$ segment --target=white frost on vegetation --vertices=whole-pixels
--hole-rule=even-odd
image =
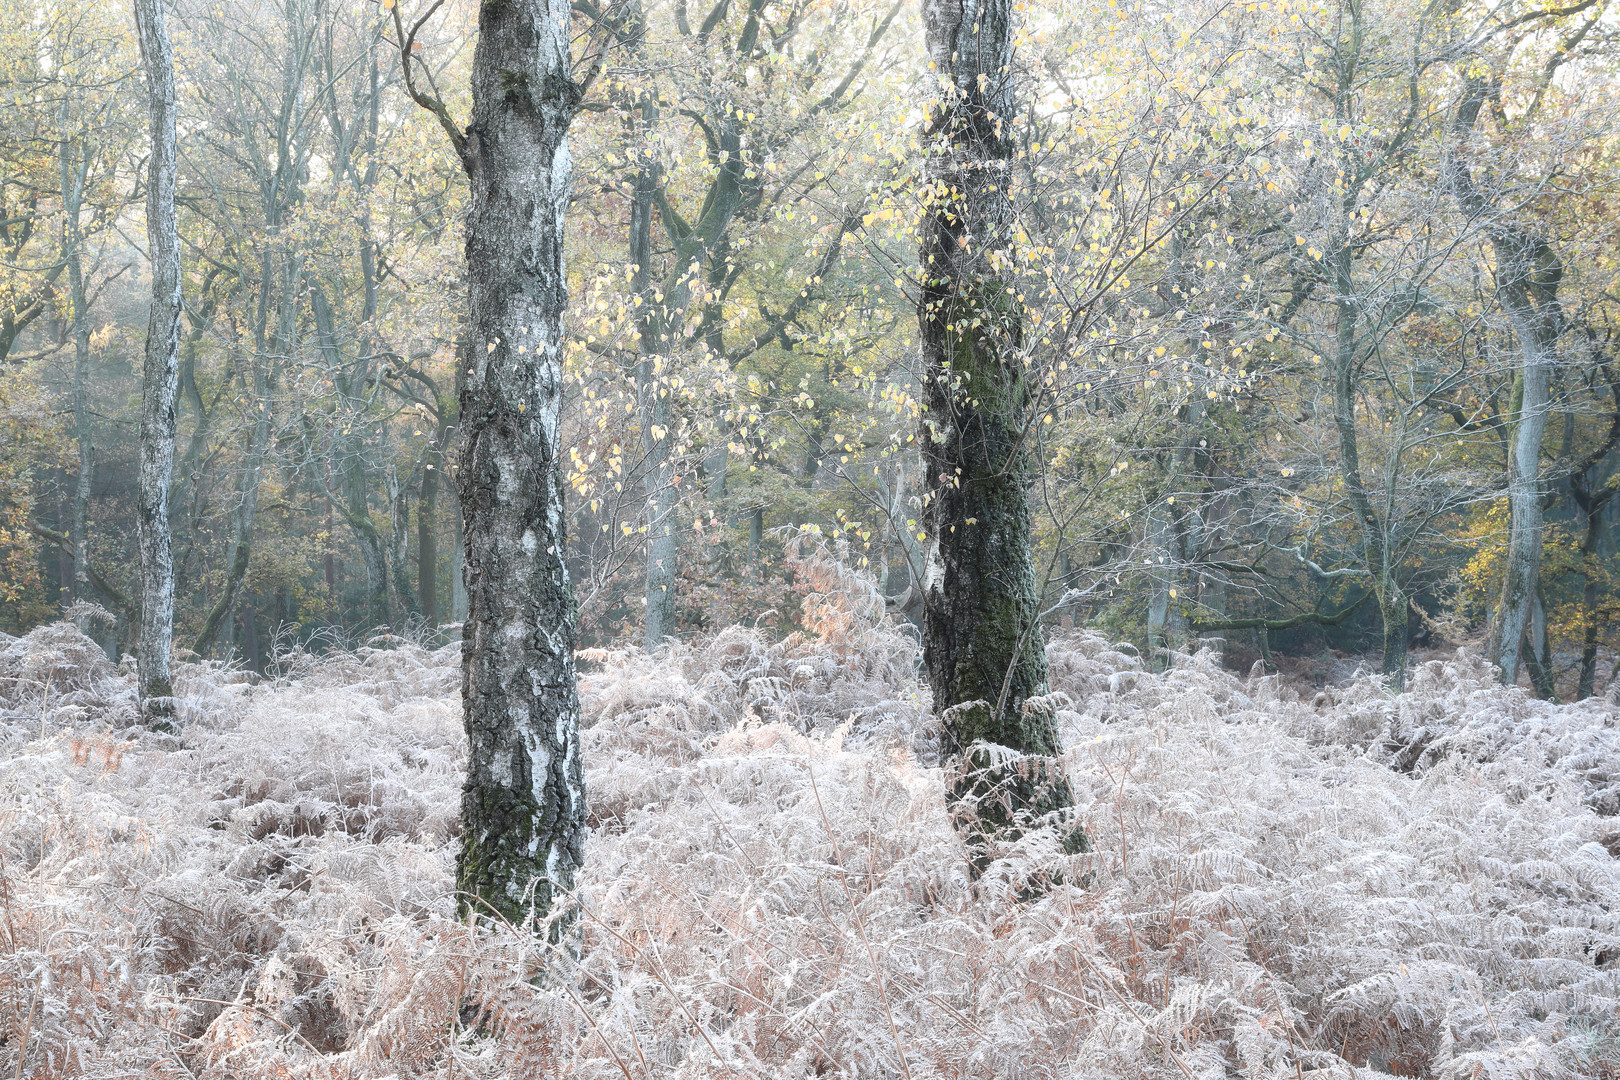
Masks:
[[[130,682],[65,624],[0,643],[0,708],[7,726],[0,804],[0,1073],[25,1076],[278,1077],[975,1077],[1040,1078],[1614,1077],[1620,1074],[1620,821],[1615,816],[1620,710],[1600,702],[1553,706],[1495,686],[1468,656],[1420,665],[1408,693],[1390,698],[1369,678],[1303,701],[1277,678],[1235,679],[1204,653],[1152,674],[1127,651],[1080,633],[1048,647],[1069,769],[1093,852],[1065,858],[1046,835],[1025,838],[974,884],[943,807],[944,782],[909,639],[885,625],[869,594],[823,565],[806,637],[775,644],[738,627],[653,660],[636,651],[587,655],[581,682],[592,821],[579,958],[545,954],[520,934],[472,931],[456,920],[451,892],[460,778],[459,645],[432,654],[413,645],[288,660],[279,679],[252,686],[218,666],[182,665],[183,741],[114,726],[130,716]],[[1064,882],[1034,899],[1019,894],[1031,874],[1059,872]]]

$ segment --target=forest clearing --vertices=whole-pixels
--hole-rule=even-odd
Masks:
[[[45,1078],[771,1078],[1620,1080],[1620,6],[1593,0],[704,0],[0,0],[0,1075]]]

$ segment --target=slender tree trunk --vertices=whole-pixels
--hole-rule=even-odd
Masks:
[[[223,621],[229,622],[242,583],[248,568],[252,551],[257,502],[263,463],[268,446],[271,421],[271,407],[265,357],[254,357],[252,410],[254,414],[241,473],[239,496],[231,555],[222,589],[192,645],[192,651],[204,656],[212,646]],[[230,641],[227,635],[225,658],[229,659]]]
[[[1363,567],[1379,605],[1382,622],[1383,653],[1381,671],[1393,691],[1403,691],[1408,647],[1407,597],[1392,559],[1388,522],[1376,512],[1362,477],[1355,414],[1356,367],[1360,345],[1357,330],[1360,314],[1354,296],[1353,253],[1342,237],[1332,257],[1338,294],[1336,339],[1332,369],[1334,421],[1339,440],[1340,466],[1346,493],[1360,529]]]
[[[1523,372],[1523,392],[1515,426],[1509,470],[1508,491],[1511,519],[1503,585],[1498,604],[1499,646],[1495,659],[1502,681],[1510,686],[1517,681],[1524,636],[1530,621],[1539,578],[1542,549],[1543,495],[1540,473],[1540,449],[1545,433],[1550,403],[1550,358],[1542,353],[1533,330],[1528,330],[1520,337]]]
[[[1595,580],[1589,574],[1583,588],[1583,606],[1586,613],[1582,654],[1576,699],[1581,700],[1594,695],[1599,638],[1599,627],[1592,613],[1596,607],[1597,591]]]
[[[179,482],[171,505],[183,507],[190,505],[189,516],[194,544],[201,512],[204,487],[199,468],[210,431],[211,412],[205,403],[196,380],[196,363],[199,346],[217,308],[218,298],[210,293],[201,305],[201,311],[191,317],[191,328],[186,337],[179,367],[179,389],[184,395],[195,417],[185,452],[179,464]]]
[[[418,499],[417,522],[417,540],[418,600],[424,623],[430,630],[440,625],[437,597],[437,530],[438,526],[437,497],[439,482],[439,463],[443,458],[436,445],[424,467]]]
[[[730,424],[723,419],[716,426],[715,441],[704,460],[705,494],[710,503],[717,507],[727,494],[727,475],[729,464],[729,444],[731,432]]]
[[[410,622],[413,616],[419,615],[407,575],[409,528],[409,499],[399,481],[396,468],[389,466],[386,479],[391,523],[388,556],[388,596],[391,610],[401,624]]]
[[[674,625],[674,579],[678,554],[674,523],[670,420],[671,403],[667,388],[661,385],[665,361],[660,354],[672,347],[670,310],[676,303],[676,298],[652,287],[652,226],[657,179],[656,165],[647,159],[637,168],[628,235],[632,290],[642,301],[637,310],[638,350],[635,378],[644,467],[642,480],[647,512],[647,541],[645,587],[645,648],[655,649]]]
[[[1192,515],[1185,510],[1196,487],[1193,444],[1196,431],[1203,416],[1203,407],[1195,400],[1175,420],[1175,445],[1166,464],[1165,480],[1170,499],[1154,507],[1148,518],[1149,557],[1154,561],[1150,574],[1148,635],[1153,666],[1169,666],[1165,649],[1185,649],[1191,644],[1191,627],[1182,605],[1189,599],[1185,568],[1197,540],[1188,536]],[[1180,496],[1180,506],[1171,500]]]
[[[1546,613],[1542,590],[1539,585],[1532,598],[1530,618],[1526,628],[1523,654],[1530,676],[1535,695],[1544,700],[1557,701],[1555,679],[1550,651]]]
[[[1203,500],[1199,519],[1197,551],[1201,553],[1219,550],[1225,538],[1227,521],[1230,510],[1229,493],[1224,484],[1216,483],[1212,492]],[[1195,574],[1191,583],[1197,590],[1197,600],[1200,610],[1210,613],[1218,620],[1225,620],[1228,604],[1227,579],[1222,571]],[[1212,454],[1198,456],[1203,463],[1199,466],[1206,478],[1212,478],[1215,471]],[[1225,636],[1210,639],[1210,644],[1221,653],[1225,652]]]
[[[173,64],[162,0],[134,0],[148,86],[150,145],[147,185],[147,228],[152,270],[152,295],[144,359],[140,438],[139,506],[137,524],[142,586],[142,600],[137,648],[138,692],[143,719],[152,727],[173,728],[175,711],[170,669],[175,592],[169,519],[169,491],[175,451],[178,357],[181,311],[181,267],[175,207],[176,169],[176,94]]]
[[[237,636],[236,632],[237,616],[234,607],[225,612],[220,628],[218,639],[220,659],[227,663],[233,662],[236,658],[236,646]]]
[[[1014,214],[1008,191],[1014,147],[1010,120],[1017,112],[1012,83],[1012,2],[996,0],[972,7],[952,0],[924,0],[923,11],[928,50],[941,94],[926,123],[930,149],[922,247],[919,316],[926,369],[921,441],[925,462],[925,526],[931,542],[924,591],[923,647],[926,670],[953,751],[968,757],[951,791],[976,870],[987,864],[992,837],[1016,835],[1032,821],[1073,804],[1067,783],[1053,760],[1060,751],[1051,709],[1023,707],[1048,689],[1026,490],[1032,470],[1023,435],[1032,418],[1021,358],[1021,311],[999,264],[1013,242]],[[971,748],[983,741],[1037,758],[1015,769],[994,769]],[[1067,834],[1071,847],[1084,842],[1078,831]]]
[[[95,457],[88,397],[90,378],[90,353],[88,319],[82,314],[83,298],[82,279],[75,264],[70,274],[70,285],[74,310],[75,357],[73,391],[74,428],[78,462],[72,501],[71,523],[73,578],[72,599],[89,601],[94,595],[89,576],[89,552],[88,513]],[[80,629],[89,632],[87,616],[79,617]],[[76,253],[70,257],[76,265],[78,257]]]
[[[339,508],[351,530],[361,554],[366,580],[366,607],[364,615],[367,630],[382,628],[389,623],[390,592],[384,541],[370,515],[365,473],[360,447],[345,439],[346,454],[340,468],[342,479],[344,502]]]
[[[1612,487],[1595,496],[1589,490],[1582,477],[1578,477],[1574,488],[1577,503],[1585,520],[1585,529],[1581,549],[1583,565],[1582,605],[1584,622],[1583,645],[1576,700],[1593,696],[1595,692],[1597,658],[1602,628],[1599,623],[1599,577],[1597,573],[1597,558],[1603,527],[1603,511],[1614,491]],[[1620,408],[1620,399],[1615,404]]]
[[[73,408],[78,467],[72,504],[71,539],[73,551],[73,600],[89,600],[94,596],[90,580],[88,514],[95,455],[88,397],[91,378],[90,328],[87,296],[83,272],[82,239],[79,222],[87,166],[84,147],[76,140],[63,138],[59,151],[64,218],[63,254],[67,267],[72,336],[74,347]],[[80,630],[90,632],[89,616],[81,614],[78,619]]]
[[[71,548],[58,545],[58,600],[65,607],[74,597],[75,563]],[[57,469],[58,502],[57,513],[58,529],[72,535],[73,501],[67,494],[66,469]]]
[[[645,647],[654,650],[675,627],[675,582],[678,554],[672,462],[670,458],[670,404],[667,396],[661,396],[657,377],[653,370],[656,358],[644,356],[638,365],[638,394],[641,400],[642,440],[646,463],[643,481],[647,507],[646,604]]]
[[[1184,632],[1185,619],[1177,620],[1175,589],[1181,578],[1180,547],[1174,512],[1170,507],[1159,505],[1150,510],[1147,521],[1148,556],[1150,560],[1147,617],[1147,631],[1150,654],[1149,661],[1154,670],[1161,670],[1171,663],[1166,651],[1185,647]]]
[[[565,139],[582,91],[569,74],[570,7],[564,0],[483,0],[472,77],[473,121],[459,146],[472,189],[465,233],[472,351],[460,392],[458,488],[463,515],[469,616],[463,639],[463,706],[470,751],[462,805],[463,834],[456,875],[465,908],[478,916],[494,915],[522,926],[549,912],[570,888],[583,859],[586,812],[574,657],[578,615],[566,564],[564,489],[558,459],[563,310],[566,304],[563,231],[573,171]],[[556,921],[550,936],[560,938],[564,920]]]
[[[326,545],[323,563],[323,575],[329,609],[336,607],[336,553],[334,539],[333,505],[329,496],[326,501],[324,528]],[[329,465],[322,465],[329,470]]]
[[[250,601],[244,604],[241,613],[241,618],[243,629],[243,659],[247,669],[255,673],[262,673],[263,667],[257,625],[256,605]]]
[[[1375,591],[1382,623],[1382,673],[1388,678],[1393,689],[1404,689],[1404,677],[1409,644],[1409,598],[1395,581],[1387,580]]]

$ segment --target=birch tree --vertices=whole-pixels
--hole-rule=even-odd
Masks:
[[[172,727],[175,710],[169,669],[175,598],[168,497],[174,458],[181,302],[181,267],[175,203],[177,168],[176,141],[176,94],[173,58],[161,0],[135,0],[135,13],[146,72],[150,141],[147,175],[146,207],[152,293],[144,355],[140,433],[139,505],[137,523],[142,592],[137,652],[139,700],[144,720],[154,727]]]
[[[472,193],[465,231],[470,353],[460,389],[457,486],[462,511],[468,615],[463,632],[463,712],[469,747],[457,875],[464,910],[522,925],[545,916],[568,891],[583,860],[586,810],[574,658],[577,613],[566,561],[565,510],[558,441],[562,385],[562,319],[566,304],[563,232],[572,176],[567,132],[600,62],[600,52],[580,79],[571,70],[569,5],[563,0],[483,0],[471,80],[472,117],[464,130],[420,79],[428,70],[412,48],[427,15],[409,28],[390,2],[409,93],[439,119],[467,175]],[[549,935],[560,938],[564,920],[555,920]]]

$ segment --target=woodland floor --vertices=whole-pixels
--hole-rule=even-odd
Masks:
[[[1600,700],[1554,706],[1497,686],[1466,651],[1417,663],[1408,693],[1393,697],[1369,676],[1319,690],[1295,676],[1237,677],[1205,653],[1151,674],[1129,650],[1079,632],[1049,646],[1067,762],[1093,852],[1067,858],[1041,833],[1010,849],[975,883],[946,816],[937,741],[909,639],[821,597],[820,638],[771,643],[739,628],[651,659],[638,651],[589,653],[581,663],[591,827],[577,957],[543,951],[520,933],[472,930],[456,920],[451,888],[462,749],[457,645],[434,652],[394,639],[328,658],[294,655],[258,686],[212,664],[183,666],[184,737],[150,736],[130,727],[132,682],[67,624],[0,641],[0,1072],[39,1077],[969,1077],[1620,1077],[1620,708]],[[1030,879],[1063,881],[1031,898]]]

